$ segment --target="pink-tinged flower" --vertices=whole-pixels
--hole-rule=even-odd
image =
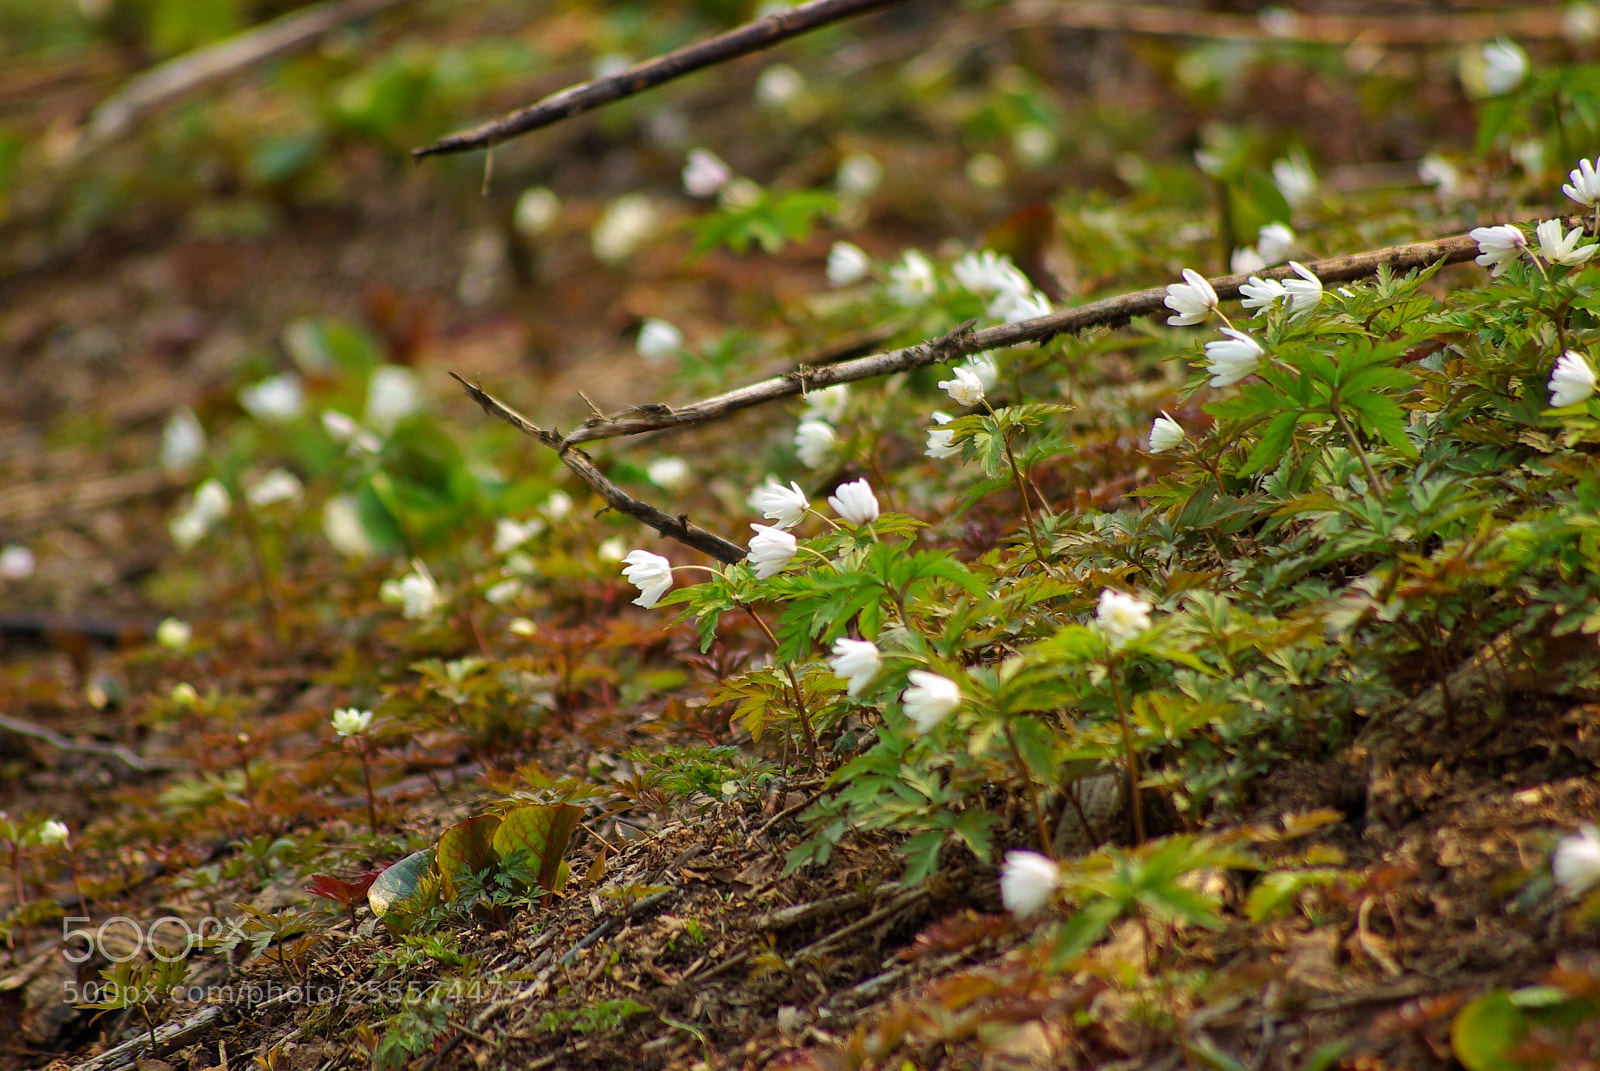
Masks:
[[[797,540],[793,535],[779,528],[752,523],[751,527],[757,534],[750,541],[747,559],[755,568],[755,574],[758,579],[766,579],[782,571],[793,559],[797,551]]]
[[[858,526],[872,523],[880,516],[879,504],[867,480],[863,478],[840,485],[827,501],[842,520]]]
[[[939,725],[961,706],[961,695],[959,685],[944,676],[924,670],[913,670],[908,674],[911,685],[901,695],[903,709],[920,733],[925,734]]]
[[[1240,382],[1255,372],[1265,351],[1254,339],[1244,333],[1232,328],[1224,328],[1223,333],[1227,338],[1206,343],[1204,347],[1207,361],[1207,371],[1213,376],[1209,384],[1214,388],[1220,388]]]
[[[1548,384],[1551,395],[1551,407],[1560,408],[1584,402],[1595,393],[1597,385],[1596,373],[1582,354],[1569,349],[1558,359]]]
[[[876,645],[869,641],[840,638],[835,641],[829,664],[835,674],[847,680],[847,695],[857,697],[877,676],[881,668],[881,654]]]
[[[1527,238],[1517,227],[1508,224],[1474,228],[1468,234],[1479,245],[1480,253],[1474,260],[1479,265],[1490,269],[1491,276],[1497,277],[1504,273],[1506,267],[1520,255],[1527,245]]]
[[[633,601],[635,605],[647,608],[655,605],[672,585],[672,567],[670,561],[664,557],[641,549],[632,551],[625,557],[624,577],[627,581],[640,589],[641,595]]]
[[[1194,325],[1204,321],[1217,310],[1219,299],[1211,284],[1202,275],[1190,268],[1184,268],[1182,272],[1185,283],[1168,285],[1164,304],[1177,314],[1167,319],[1168,325],[1179,326]]]
[[[1060,882],[1060,869],[1057,863],[1042,854],[1030,851],[1011,851],[1006,854],[1000,875],[1002,901],[1007,910],[1020,919],[1032,914],[1044,907],[1050,900]]]

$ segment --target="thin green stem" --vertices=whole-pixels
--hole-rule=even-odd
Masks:
[[[802,690],[792,664],[785,662],[784,667],[793,693],[796,715],[805,738],[808,756],[815,764],[817,757],[817,747],[816,740],[810,721]],[[741,606],[771,642],[775,652],[779,649],[779,643],[773,633],[762,618],[746,603]]]
[[[360,744],[360,755],[362,766],[370,828],[375,837],[378,832],[378,823],[373,786],[371,776],[369,754],[369,749],[366,741],[362,740]]]
[[[1009,720],[1004,720],[1003,725],[1004,733],[1019,774],[1022,779],[1034,814],[1036,829],[1041,851],[1046,857],[1053,858],[1053,839],[1050,832],[1047,819],[1041,805],[1038,788],[1022,756]]]
[[[1026,484],[1011,444],[1011,433],[1007,431],[1002,434],[1001,439],[1004,450],[1020,499],[1027,531],[1040,567],[1051,576],[1055,575],[1046,558],[1040,538]],[[985,398],[983,403],[992,418],[996,417],[995,411]],[[997,417],[995,429],[999,430]]]
[[[1120,662],[1113,656],[1108,662],[1108,673],[1119,718],[1129,790],[1129,798],[1133,816],[1136,843],[1141,846],[1146,840],[1140,788],[1140,768],[1128,714],[1120,683]]]
[[[1382,493],[1386,490],[1378,477],[1367,455],[1361,446],[1355,431],[1335,397],[1331,406],[1334,417],[1347,441],[1358,458],[1366,474],[1371,489],[1376,493]]]

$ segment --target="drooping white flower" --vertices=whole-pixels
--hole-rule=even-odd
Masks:
[[[256,419],[264,423],[285,423],[298,417],[304,408],[304,395],[300,377],[295,372],[284,372],[241,388],[238,395],[239,404]]]
[[[881,669],[881,652],[873,642],[840,637],[834,642],[832,656],[829,660],[830,667],[836,675],[847,679],[847,694],[853,698],[859,696],[875,679]]]
[[[1266,261],[1255,246],[1246,246],[1233,249],[1230,259],[1230,269],[1232,273],[1237,275],[1241,274],[1248,275],[1262,270],[1268,266]]]
[[[386,603],[401,606],[404,618],[416,620],[429,618],[444,604],[445,599],[431,573],[420,559],[413,559],[412,570],[401,578],[386,580],[380,587],[379,598]]]
[[[511,518],[502,517],[496,521],[493,551],[496,555],[504,555],[517,548],[542,531],[546,525],[536,517],[523,523]]]
[[[1161,416],[1153,422],[1148,441],[1149,451],[1153,453],[1159,453],[1178,447],[1186,441],[1186,435],[1181,425],[1163,410]]]
[[[37,834],[38,841],[42,846],[56,848],[65,847],[69,841],[70,830],[66,824],[56,819],[49,819],[42,823],[38,829]]]
[[[986,393],[982,382],[974,372],[962,366],[956,366],[951,369],[952,379],[938,382],[939,387],[944,390],[959,405],[970,407],[983,403]]]
[[[1048,316],[1054,311],[1048,297],[1041,291],[1035,290],[1029,293],[1021,295],[1002,293],[996,296],[990,303],[987,312],[989,316],[1008,324],[1012,324]]]
[[[374,370],[369,381],[365,415],[366,423],[381,434],[388,434],[402,420],[420,410],[423,402],[421,382],[416,372],[405,367],[385,363]]]
[[[963,361],[959,367],[963,367],[969,370],[978,379],[986,393],[993,390],[999,381],[999,372],[995,357],[988,353],[980,353],[972,356]]]
[[[1600,830],[1587,823],[1580,827],[1580,834],[1563,838],[1557,845],[1552,855],[1551,864],[1554,879],[1564,893],[1570,896],[1580,895],[1600,883]]]
[[[1527,238],[1519,228],[1509,224],[1474,228],[1468,234],[1479,246],[1480,254],[1475,258],[1475,262],[1490,269],[1491,276],[1498,277],[1505,271],[1508,265],[1518,257],[1527,246]]]
[[[913,307],[922,305],[936,293],[936,279],[933,264],[918,250],[907,250],[900,263],[891,268],[889,275],[888,293],[891,299],[903,307]]]
[[[850,390],[848,384],[841,383],[823,389],[810,391],[805,396],[805,405],[802,415],[802,420],[822,420],[837,425],[842,419],[847,409],[850,399]]]
[[[602,541],[596,548],[596,557],[603,562],[619,562],[623,560],[627,549],[626,541],[620,536],[614,536]]]
[[[1000,885],[1003,904],[1016,918],[1023,918],[1036,912],[1049,902],[1060,881],[1060,868],[1056,862],[1037,852],[1016,850],[1007,852],[1000,872]]]
[[[797,483],[793,482],[786,488],[773,482],[758,489],[757,507],[763,516],[775,522],[775,528],[790,529],[800,524],[809,508],[808,498]]]
[[[1237,383],[1254,373],[1264,352],[1261,346],[1247,334],[1232,328],[1224,328],[1223,332],[1227,338],[1206,343],[1204,348],[1207,362],[1207,370],[1212,376],[1210,387],[1219,388]]]
[[[1548,384],[1551,395],[1550,405],[1555,409],[1584,402],[1595,393],[1597,385],[1596,373],[1584,356],[1576,351],[1568,350],[1558,359]]]
[[[657,229],[659,218],[657,210],[646,194],[630,193],[617,198],[609,204],[591,232],[591,247],[597,259],[608,265],[617,265],[627,260]]]
[[[334,711],[331,720],[332,727],[338,736],[345,738],[364,735],[369,729],[374,716],[373,711],[354,708],[342,708]]]
[[[709,150],[702,148],[696,148],[689,151],[686,164],[681,173],[682,182],[686,192],[693,197],[706,198],[714,196],[733,176],[732,170],[721,158]]]
[[[821,420],[805,420],[798,425],[795,435],[796,450],[801,461],[809,468],[816,469],[822,467],[833,453],[837,444],[837,436],[832,426]]]
[[[867,254],[857,246],[848,242],[836,241],[832,246],[828,255],[825,272],[827,281],[830,287],[838,288],[851,285],[864,279],[871,270],[871,261]]]
[[[1280,222],[1273,222],[1259,228],[1257,249],[1266,266],[1276,265],[1285,261],[1295,242],[1295,234],[1291,228]]]
[[[514,208],[513,227],[524,239],[533,239],[550,231],[560,219],[561,203],[559,197],[546,186],[529,187],[519,197]]]
[[[1242,306],[1247,309],[1266,310],[1280,300],[1287,301],[1288,292],[1283,283],[1275,279],[1264,279],[1253,275],[1246,283],[1241,285]]]
[[[28,547],[18,544],[9,544],[0,550],[0,579],[13,582],[29,579],[36,570],[36,557]]]
[[[1168,318],[1167,323],[1174,326],[1183,326],[1201,323],[1216,311],[1219,300],[1215,290],[1204,276],[1189,268],[1184,268],[1182,272],[1185,283],[1169,284],[1166,289],[1167,295],[1163,303],[1177,314]]]
[[[1271,169],[1273,182],[1291,208],[1299,208],[1308,202],[1315,194],[1318,184],[1317,176],[1302,153],[1294,152],[1290,156],[1273,161]]]
[[[913,723],[919,733],[926,734],[953,714],[961,706],[961,692],[957,683],[939,674],[923,670],[912,670],[908,675],[911,685],[901,695],[903,711]]]
[[[637,338],[636,349],[640,356],[649,363],[658,363],[680,352],[684,344],[684,337],[681,331],[673,324],[662,319],[651,317],[642,322]]]
[[[758,524],[751,524],[751,528],[757,533],[750,541],[747,559],[755,568],[755,574],[758,579],[766,579],[782,571],[794,557],[797,551],[797,540],[792,534],[779,528]]]
[[[1033,288],[1031,282],[1013,263],[1009,256],[987,249],[978,252],[967,252],[951,266],[952,274],[960,285],[970,293],[977,296],[1005,293],[1015,295],[1027,295]]]
[[[962,448],[954,443],[955,431],[939,427],[934,427],[928,431],[925,455],[934,459],[945,459],[962,454]],[[953,418],[948,414],[936,410],[930,415],[937,426],[949,423]]]
[[[1568,184],[1563,185],[1562,192],[1575,202],[1588,206],[1593,206],[1600,201],[1600,172],[1597,172],[1595,164],[1588,159],[1581,159],[1577,168],[1570,172]]]
[[[187,473],[204,454],[208,440],[202,426],[192,410],[186,406],[175,410],[163,428],[160,459],[163,470],[170,474],[179,475]]]
[[[1151,605],[1131,595],[1108,588],[1102,591],[1096,612],[1097,625],[1106,633],[1114,648],[1120,648],[1129,640],[1150,627]]]
[[[201,484],[194,494],[188,507],[169,522],[169,532],[175,544],[181,549],[187,550],[199,542],[231,509],[231,498],[225,486],[215,479],[210,479]]]
[[[353,495],[341,494],[330,497],[325,504],[323,514],[323,533],[337,551],[349,558],[362,558],[371,556],[376,550],[361,519],[358,501]]]
[[[856,526],[869,524],[878,519],[880,511],[878,502],[867,480],[862,478],[838,486],[834,494],[829,496],[828,503],[840,518]]]
[[[1455,197],[1460,190],[1462,183],[1462,177],[1459,170],[1445,158],[1435,153],[1430,153],[1422,158],[1418,166],[1418,176],[1420,181],[1435,188],[1441,198],[1450,199]]]
[[[351,456],[361,453],[376,453],[382,449],[382,441],[363,427],[352,417],[338,410],[326,409],[321,416],[321,423],[331,438],[340,444],[348,446],[348,452]]]
[[[300,480],[292,472],[280,467],[269,471],[253,484],[247,488],[245,497],[249,505],[258,509],[284,502],[299,500],[305,490]]]
[[[155,633],[157,642],[163,648],[178,653],[185,651],[192,641],[192,627],[185,622],[174,617],[167,617],[160,622]]]
[[[1540,222],[1535,229],[1541,253],[1549,263],[1574,266],[1586,263],[1596,252],[1598,247],[1594,244],[1582,246],[1577,245],[1584,233],[1582,227],[1575,227],[1564,233],[1561,219],[1553,219]]]
[[[522,588],[522,582],[518,579],[513,577],[501,581],[488,588],[484,593],[485,600],[494,605],[501,606],[508,604],[520,595]]]
[[[624,558],[625,566],[622,572],[627,581],[640,589],[641,594],[633,601],[635,605],[647,608],[655,605],[672,585],[672,566],[667,558],[638,548],[632,551]]]
[[[877,190],[882,183],[884,172],[882,165],[876,158],[864,152],[853,152],[841,159],[835,178],[835,188],[840,196],[848,200],[859,200],[868,196]]]
[[[1297,318],[1306,315],[1315,309],[1322,300],[1324,292],[1322,283],[1316,275],[1298,262],[1290,261],[1290,267],[1300,277],[1284,279],[1282,284],[1288,297],[1290,315]]]
[[[546,517],[553,522],[558,522],[568,517],[574,507],[574,502],[571,496],[563,491],[557,490],[550,494],[541,508]]]
[[[795,102],[805,90],[805,79],[794,67],[782,63],[775,63],[765,68],[758,77],[754,89],[755,98],[758,104],[770,108],[783,108]]]
[[[1525,51],[1514,42],[1503,36],[1482,46],[1483,73],[1484,87],[1490,95],[1501,95],[1516,89],[1525,79],[1529,70],[1529,59]]]
[[[653,460],[647,468],[647,475],[651,482],[666,491],[677,491],[688,483],[691,473],[689,465],[684,459],[677,457],[665,457]]]

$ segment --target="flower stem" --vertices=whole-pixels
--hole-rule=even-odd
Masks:
[[[1358,458],[1366,474],[1370,486],[1375,493],[1384,493],[1385,489],[1360,443],[1354,429],[1335,397],[1332,409],[1335,419],[1347,441]]]
[[[1140,773],[1138,757],[1134,746],[1132,732],[1125,703],[1120,684],[1120,666],[1114,657],[1108,664],[1109,676],[1119,719],[1129,788],[1129,796],[1133,817],[1136,843],[1141,846],[1146,840],[1139,783]]]
[[[1034,814],[1037,834],[1042,854],[1049,858],[1053,858],[1053,839],[1050,832],[1047,819],[1041,806],[1038,788],[1022,756],[1009,720],[1004,720],[1003,725],[1005,736],[1020,775],[1023,781]]]
[[[378,822],[370,768],[369,751],[367,743],[363,740],[360,744],[360,755],[362,766],[370,828],[375,837],[378,832]]]
[[[1012,449],[1010,432],[1006,432],[1002,437],[1003,446],[1020,498],[1026,526],[1039,565],[1045,572],[1053,577],[1054,573],[1046,559],[1032,510],[1031,501],[1022,475],[1020,466]]]
[[[817,748],[816,739],[811,725],[802,690],[792,665],[786,662],[784,667],[793,692],[796,714],[805,739],[808,758],[815,764],[817,757]],[[771,642],[776,653],[780,645],[775,636],[762,618],[748,604],[741,604],[743,608]]]

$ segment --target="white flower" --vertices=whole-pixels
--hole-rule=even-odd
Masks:
[[[912,685],[903,692],[901,698],[904,712],[914,723],[919,733],[927,733],[945,720],[961,706],[961,693],[957,683],[939,674],[922,670],[913,670],[908,674]]]
[[[362,558],[372,556],[375,548],[360,517],[359,505],[355,497],[346,493],[330,497],[323,508],[323,533],[337,551],[349,558]]]
[[[957,404],[970,407],[983,403],[986,393],[982,382],[975,373],[966,367],[956,366],[951,369],[952,379],[938,382],[939,387],[944,390]]]
[[[182,710],[192,709],[199,704],[201,697],[193,685],[186,682],[180,682],[174,685],[169,694],[169,700],[178,708]]]
[[[1244,308],[1251,309],[1265,310],[1280,300],[1287,300],[1288,292],[1283,283],[1275,279],[1264,279],[1252,275],[1249,280],[1239,288],[1243,297],[1241,303]]]
[[[1562,192],[1575,202],[1591,207],[1600,201],[1600,175],[1594,163],[1587,159],[1581,159],[1577,168],[1570,172],[1569,177],[1570,183],[1562,186]]]
[[[986,393],[993,390],[998,382],[999,372],[995,357],[989,353],[972,355],[959,366],[968,369],[981,383]]]
[[[955,431],[936,426],[928,431],[925,455],[934,459],[944,459],[960,455],[963,449],[954,443]],[[936,410],[930,415],[937,426],[949,423],[953,418],[948,414]]]
[[[1028,294],[1020,295],[1005,293],[997,295],[986,311],[990,317],[1009,324],[1045,317],[1052,313],[1053,309],[1047,296],[1041,291],[1035,290]]]
[[[424,563],[419,559],[413,559],[413,570],[398,580],[387,580],[380,587],[379,598],[388,604],[401,606],[403,616],[408,619],[424,619],[433,615],[444,603],[444,597]]]
[[[840,638],[834,642],[832,656],[829,660],[830,667],[836,675],[847,679],[847,694],[852,697],[858,697],[879,673],[881,666],[881,654],[874,642]]]
[[[1508,264],[1519,256],[1528,243],[1526,237],[1520,229],[1510,224],[1474,228],[1468,235],[1476,241],[1481,253],[1475,258],[1475,262],[1490,269],[1491,276],[1498,277],[1505,271]]]
[[[747,212],[760,204],[767,194],[762,186],[749,178],[740,176],[732,179],[722,188],[718,195],[718,206],[724,210],[735,212]]]
[[[32,576],[36,568],[36,557],[28,547],[17,544],[9,544],[0,551],[0,579],[8,581],[18,581],[25,580]]]
[[[1302,154],[1295,152],[1288,157],[1275,160],[1271,168],[1273,182],[1291,208],[1298,208],[1308,202],[1315,193],[1318,185],[1317,177]]]
[[[817,420],[805,420],[798,425],[795,435],[795,443],[798,455],[803,464],[812,469],[820,468],[825,464],[837,445],[837,436],[832,426],[825,422]]]
[[[763,516],[775,522],[775,527],[782,529],[792,528],[801,523],[810,503],[797,482],[791,482],[788,489],[773,482],[757,489],[757,507]]]
[[[1114,648],[1119,648],[1129,640],[1150,627],[1151,605],[1133,596],[1107,588],[1102,591],[1096,611],[1096,620],[1101,629],[1108,635]]]
[[[70,831],[66,824],[56,819],[50,819],[41,824],[37,832],[38,842],[44,847],[63,847],[67,845]]]
[[[1060,881],[1060,869],[1057,863],[1040,853],[1029,851],[1008,851],[1000,872],[1000,885],[1003,904],[1016,918],[1023,918],[1039,910],[1049,902]]]
[[[486,601],[498,606],[504,605],[512,601],[521,593],[522,585],[520,580],[513,577],[499,582],[487,589],[484,594]]]
[[[838,288],[851,285],[864,279],[871,269],[871,261],[867,254],[857,246],[849,242],[837,241],[831,247],[827,258],[825,271],[827,281],[830,287]]]
[[[201,484],[194,494],[188,509],[169,523],[169,531],[175,543],[182,549],[188,549],[197,543],[219,521],[231,510],[231,498],[225,486],[215,479],[210,479]]]
[[[1269,265],[1259,252],[1255,246],[1246,246],[1234,249],[1230,258],[1230,269],[1232,273],[1237,275],[1242,274],[1248,275],[1262,270]]]
[[[302,496],[304,488],[301,482],[292,472],[280,467],[272,469],[246,490],[246,500],[252,507],[262,508],[283,502],[297,500]]]
[[[619,562],[623,560],[627,549],[625,540],[620,536],[615,536],[602,541],[596,549],[597,558],[604,562]]]
[[[1563,838],[1557,845],[1551,859],[1552,872],[1556,882],[1567,895],[1579,895],[1600,883],[1600,833],[1592,824],[1582,824],[1580,834]]]
[[[1219,388],[1237,383],[1254,373],[1264,352],[1261,346],[1252,338],[1244,333],[1232,328],[1224,328],[1223,332],[1228,338],[1206,343],[1204,347],[1207,361],[1207,370],[1212,376],[1210,387]]]
[[[1555,409],[1583,402],[1596,392],[1597,380],[1595,371],[1582,354],[1569,349],[1558,359],[1548,384],[1551,395],[1550,405]]]
[[[952,265],[951,271],[958,283],[971,294],[979,296],[1001,293],[1016,295],[1028,295],[1033,289],[1031,282],[1013,263],[1009,256],[987,249],[978,252],[967,252]]]
[[[840,161],[835,178],[836,190],[842,198],[857,200],[867,197],[878,189],[884,177],[883,167],[875,157],[863,152],[855,152],[847,155]]]
[[[1274,222],[1259,228],[1257,250],[1267,266],[1278,264],[1286,260],[1295,240],[1295,234],[1291,228],[1280,222]]]
[[[1029,165],[1038,166],[1047,162],[1056,154],[1058,143],[1056,135],[1049,127],[1039,123],[1023,123],[1012,132],[1012,150],[1019,160]]]
[[[682,182],[686,192],[693,197],[706,198],[714,196],[732,177],[731,168],[716,154],[704,148],[696,148],[689,151],[686,164],[681,173]]]
[[[909,250],[903,256],[902,261],[891,269],[889,274],[888,295],[898,304],[905,307],[912,307],[922,305],[936,292],[936,281],[933,265],[923,254],[915,250]]]
[[[1290,266],[1299,277],[1286,279],[1281,282],[1287,294],[1291,316],[1296,317],[1305,315],[1314,310],[1323,298],[1323,285],[1317,276],[1298,262],[1291,261]]]
[[[658,214],[653,204],[645,194],[631,193],[620,197],[610,203],[591,232],[591,246],[596,258],[605,264],[616,265],[626,261],[654,232],[658,225]]]
[[[380,440],[362,427],[352,417],[338,410],[328,409],[323,411],[321,421],[325,430],[338,443],[348,446],[348,452],[353,455],[360,452],[375,453],[383,446]]]
[[[544,523],[536,518],[523,523],[510,518],[499,518],[496,522],[493,552],[497,555],[504,555],[521,545],[544,529]]]
[[[364,735],[370,727],[374,715],[371,710],[362,710],[355,708],[342,708],[334,711],[331,721],[336,734],[341,737],[348,737]]]
[[[805,407],[802,413],[802,420],[823,420],[833,424],[838,424],[846,412],[850,399],[850,392],[848,384],[838,384],[824,389],[808,392],[805,396]]]
[[[642,322],[637,338],[636,345],[637,351],[642,358],[651,363],[659,362],[680,352],[684,344],[684,337],[681,331],[670,322],[657,318],[648,318]]]
[[[156,640],[160,646],[174,652],[181,652],[187,649],[192,639],[192,627],[176,617],[167,617],[160,622],[156,631]]]
[[[507,625],[507,631],[513,634],[524,638],[533,636],[538,634],[538,629],[536,623],[527,617],[515,617]]]
[[[622,572],[627,581],[640,589],[641,595],[633,601],[635,605],[647,608],[655,605],[672,585],[672,567],[668,558],[640,549],[629,552],[624,559],[626,564]]]
[[[863,478],[839,485],[827,501],[840,518],[854,525],[870,524],[879,518],[879,504],[867,480]]]
[[[1540,222],[1535,229],[1542,255],[1551,263],[1573,266],[1585,263],[1594,255],[1598,247],[1593,244],[1579,247],[1578,243],[1584,234],[1582,227],[1575,227],[1564,233],[1561,219],[1553,219]]]
[[[238,395],[239,402],[256,420],[268,423],[285,423],[299,416],[304,406],[304,395],[300,378],[295,372],[285,372],[241,388]]]
[[[1526,77],[1529,69],[1529,59],[1525,51],[1515,43],[1504,37],[1500,37],[1496,41],[1483,45],[1481,54],[1484,66],[1483,75],[1484,85],[1489,95],[1500,95],[1511,91],[1518,87]]]
[[[751,528],[757,533],[750,541],[747,559],[755,568],[755,574],[758,579],[766,579],[782,571],[794,557],[797,551],[797,540],[793,535],[779,528],[758,524],[751,524]]]
[[[552,521],[558,522],[569,516],[574,506],[574,502],[570,495],[562,491],[557,490],[550,494],[542,508],[542,512]]]
[[[1164,304],[1178,314],[1168,318],[1167,323],[1174,326],[1183,326],[1201,323],[1216,311],[1219,299],[1211,285],[1204,277],[1192,269],[1184,268],[1182,272],[1185,283],[1168,284]]]
[[[1148,441],[1150,453],[1159,453],[1178,447],[1186,441],[1186,435],[1180,424],[1164,411],[1161,416],[1153,422]]]
[[[689,465],[684,459],[677,457],[664,457],[652,461],[647,468],[647,475],[651,482],[666,491],[678,491],[687,484],[691,474]]]
[[[1435,187],[1440,197],[1448,199],[1453,197],[1459,192],[1462,182],[1460,171],[1446,159],[1435,153],[1429,153],[1418,164],[1418,178],[1424,183]]]
[[[369,381],[365,414],[366,422],[380,433],[387,434],[402,420],[420,410],[422,406],[422,390],[418,374],[409,368],[385,363],[374,370]]]
[[[760,105],[770,108],[783,108],[797,100],[805,89],[805,79],[795,68],[783,63],[775,63],[765,68],[758,77],[754,89],[755,98]]]
[[[514,209],[513,226],[519,235],[530,240],[546,233],[558,222],[561,210],[561,203],[557,195],[546,186],[529,187],[519,196]]]
[[[202,426],[190,407],[181,407],[172,414],[163,429],[160,459],[162,468],[170,474],[183,474],[190,470],[205,452],[207,438]]]
[[[593,61],[591,67],[591,74],[594,79],[601,79],[613,77],[629,69],[633,64],[632,58],[628,55],[616,52],[609,52],[596,57]]]

